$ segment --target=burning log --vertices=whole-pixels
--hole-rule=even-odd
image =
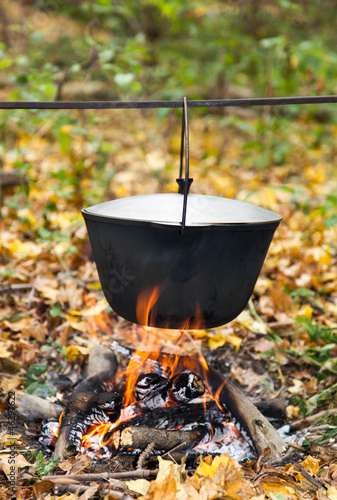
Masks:
[[[117,360],[115,355],[109,348],[99,345],[93,348],[90,352],[87,371],[87,378],[79,384],[66,407],[63,414],[58,438],[55,448],[54,457],[66,458],[80,451],[83,436],[89,429],[92,425],[116,420],[119,415],[119,411],[122,405],[123,399],[118,393],[112,392],[107,392],[112,389],[112,384],[117,367]]]
[[[146,374],[141,374],[138,378],[134,388],[134,394],[135,400],[141,402],[140,406],[149,409],[157,408],[163,406],[168,400],[168,390],[172,387],[172,382],[166,377],[154,372]]]
[[[169,427],[173,428],[191,424],[198,422],[218,422],[229,421],[229,418],[223,414],[214,401],[210,401],[205,404],[201,403],[182,404],[178,406],[159,407],[149,412],[137,415],[130,419],[124,422],[121,422],[115,430],[122,430],[129,426],[136,427],[151,427],[157,430],[163,430]]]
[[[133,427],[129,426],[121,431],[114,432],[113,437],[113,441],[115,448],[120,450],[127,449],[145,449],[149,443],[153,443],[154,449],[162,451],[167,451],[182,445],[185,451],[200,443],[203,439],[207,440],[211,437],[207,428],[200,426],[192,430],[160,430],[155,428],[145,427]]]
[[[194,399],[203,395],[205,391],[205,386],[203,380],[197,375],[191,372],[184,372],[173,377],[172,383],[173,387],[170,393],[170,397],[176,402],[185,402],[190,401]]]

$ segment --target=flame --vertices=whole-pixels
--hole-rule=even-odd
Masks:
[[[167,281],[163,284],[156,285],[153,289],[147,288],[141,292],[138,298],[136,306],[136,317],[139,324],[146,326],[155,326],[156,310],[156,305],[167,282]],[[197,302],[194,317],[189,317],[184,320],[180,326],[179,330],[201,329],[205,329],[205,321],[199,304]],[[168,328],[170,318],[167,318],[167,326]]]
[[[134,391],[139,375],[154,371],[170,379],[181,372],[190,371],[197,374],[204,380],[206,389],[203,399],[205,411],[206,409],[207,399],[214,399],[221,410],[219,397],[225,381],[213,396],[208,379],[209,370],[205,357],[200,353],[192,356],[186,355],[181,355],[181,346],[187,338],[192,339],[187,330],[205,328],[205,322],[199,305],[196,306],[196,311],[193,318],[186,318],[181,327],[175,334],[173,352],[162,352],[160,347],[162,340],[158,334],[158,329],[154,332],[149,326],[155,322],[156,305],[165,284],[156,286],[152,289],[145,289],[139,296],[136,307],[136,317],[142,327],[135,325],[131,327],[130,336],[128,330],[128,342],[139,346],[133,353],[125,370],[116,374],[114,385],[118,388],[124,387],[124,403],[119,418],[113,423],[106,423],[94,425],[83,437],[82,444],[85,449],[89,448],[93,441],[97,442],[97,434],[99,446],[103,448],[108,445],[113,445],[113,433],[120,424],[138,415],[140,411],[135,399]],[[113,331],[112,323],[108,315],[104,312],[90,318],[90,323],[94,336],[98,328],[109,334]],[[174,401],[169,399],[163,406],[178,405]]]
[[[136,308],[136,314],[137,320],[139,324],[147,326],[151,325],[151,320],[155,321],[155,312],[153,309],[157,302],[163,288],[163,285],[157,285],[153,290],[149,289],[146,289],[141,292],[138,298]]]

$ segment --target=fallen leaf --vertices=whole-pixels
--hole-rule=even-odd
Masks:
[[[329,500],[337,500],[337,488],[332,486],[328,488],[327,497],[328,495]]]
[[[263,353],[269,351],[273,349],[275,349],[275,343],[272,341],[265,338],[262,338],[254,342],[254,346],[253,346],[255,351]]]
[[[79,500],[88,500],[94,496],[97,493],[99,486],[98,484],[96,484],[89,486],[89,487],[79,498]]]
[[[17,455],[13,458],[10,453],[4,453],[0,455],[0,468],[6,475],[8,480],[11,480],[11,476],[15,477],[15,481],[18,476],[18,468],[32,467],[32,464],[27,461],[23,455]]]
[[[51,481],[47,480],[43,480],[41,481],[35,482],[33,486],[33,490],[35,494],[36,498],[38,498],[44,493],[50,489],[54,487],[54,483]]]
[[[75,474],[80,472],[86,468],[90,468],[92,462],[90,457],[88,456],[90,455],[83,455],[79,454],[76,456],[71,457],[64,461],[59,463],[58,465],[61,469],[70,473],[70,472]]]
[[[303,392],[303,383],[301,380],[293,379],[292,380],[293,386],[292,386],[288,388],[288,392],[289,392],[294,395],[302,394]]]
[[[126,483],[125,483],[130,490],[142,495],[144,495],[148,492],[151,482],[145,479],[136,479],[138,480],[134,480],[126,481]]]
[[[78,346],[68,346],[66,349],[66,355],[67,359],[69,362],[73,362],[80,358],[82,359],[89,354],[90,349],[86,347]]]
[[[313,476],[317,476],[320,470],[320,463],[319,459],[317,459],[309,455],[305,460],[301,462],[301,464],[304,468],[307,471]]]
[[[196,470],[196,474],[198,474],[202,476],[213,477],[214,475],[217,471],[220,465],[221,464],[226,466],[230,463],[230,459],[229,455],[223,454],[223,455],[215,457],[211,464],[207,464],[205,461],[201,460],[201,462],[199,466],[198,466]]]

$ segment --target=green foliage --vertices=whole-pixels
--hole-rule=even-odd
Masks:
[[[47,475],[56,468],[60,459],[60,457],[55,458],[50,460],[46,462],[46,461],[41,450],[39,452],[36,457],[37,466],[35,470],[35,474],[40,477]]]
[[[54,396],[56,393],[56,389],[48,383],[46,381],[46,377],[42,375],[44,375],[48,367],[48,363],[31,364],[26,373],[25,392],[29,394],[33,394],[40,397],[45,399],[48,396]]]
[[[30,99],[45,97],[51,99],[56,95],[57,88],[54,77],[59,70],[68,70],[70,78],[83,78],[90,74],[91,79],[107,81],[118,95],[151,95],[169,98],[180,97],[186,92],[189,96],[206,94],[210,97],[221,97],[228,83],[251,87],[254,95],[290,95],[306,93],[334,93],[334,82],[337,75],[336,32],[330,20],[336,18],[337,8],[331,1],[322,10],[320,2],[305,3],[280,0],[270,9],[262,3],[249,2],[239,4],[214,0],[206,3],[196,0],[147,0],[143,3],[132,0],[121,3],[98,0],[76,2],[60,0],[52,7],[47,0],[41,0],[39,9],[54,17],[63,15],[75,18],[83,23],[83,31],[80,36],[65,32],[61,41],[47,43],[41,51],[43,27],[32,24],[28,31],[29,55],[14,56],[2,45],[1,68],[10,72],[18,87],[11,97]],[[93,49],[97,55],[96,63],[90,66],[90,55]]]

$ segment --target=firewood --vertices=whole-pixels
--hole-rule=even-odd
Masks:
[[[167,451],[179,445],[184,445],[184,449],[188,449],[193,447],[203,439],[210,439],[209,431],[204,427],[199,426],[198,428],[186,431],[174,430],[161,430],[150,427],[133,427],[129,426],[122,431],[116,431],[113,436],[115,448],[121,450],[130,448],[143,450],[147,447],[149,443],[153,443],[155,449],[159,451]]]
[[[181,355],[176,363],[176,355],[164,353],[152,355],[146,352],[142,353],[138,351],[137,356],[144,356],[144,365],[147,361],[153,366],[163,364],[166,366],[174,366],[177,374],[187,370],[192,370],[205,380],[207,389],[217,402],[223,411],[230,414],[233,419],[235,424],[238,425],[246,431],[253,444],[258,457],[264,454],[266,449],[270,448],[269,460],[278,460],[287,448],[286,444],[273,426],[244,394],[229,378],[226,378],[216,370],[208,366],[202,356],[187,356]],[[135,355],[135,351],[131,347],[119,346],[115,340],[112,344],[112,348],[120,353],[131,357]]]
[[[205,404],[204,403],[186,404],[182,404],[175,406],[170,406],[157,408],[149,412],[137,415],[125,422],[121,422],[116,429],[122,430],[128,426],[143,427],[150,427],[158,429],[165,429],[168,427],[177,427],[190,424],[200,421],[214,423],[212,422],[229,421],[231,420],[222,413],[214,401],[210,401]]]
[[[185,402],[190,401],[194,399],[203,395],[205,391],[205,385],[202,379],[197,375],[191,372],[187,371],[177,375],[172,379],[172,383],[173,387],[169,394],[172,399],[177,402]]]
[[[168,400],[168,391],[172,385],[171,381],[167,378],[155,372],[152,372],[147,374],[141,374],[138,378],[134,388],[134,396],[136,400],[140,402],[140,409],[144,408],[149,410],[163,406]]]
[[[20,415],[26,418],[31,419],[39,420],[48,419],[58,419],[63,409],[58,405],[34,395],[30,395],[25,393],[23,393],[18,396],[17,401],[17,410]]]
[[[233,417],[235,425],[238,423],[247,431],[253,443],[256,452],[259,458],[269,447],[270,451],[270,460],[276,460],[280,458],[286,449],[287,445],[272,425],[234,383],[224,377],[214,369],[210,367],[208,369],[208,381],[210,390],[224,411],[229,412]]]
[[[54,452],[54,457],[66,458],[77,453],[80,449],[83,436],[89,429],[93,425],[110,421],[114,421],[118,418],[123,399],[118,393],[110,392],[113,386],[113,381],[115,373],[117,369],[117,359],[113,352],[105,346],[97,345],[90,351],[87,372],[87,378],[81,382],[73,394],[65,409],[64,413],[62,417],[60,429]]]

